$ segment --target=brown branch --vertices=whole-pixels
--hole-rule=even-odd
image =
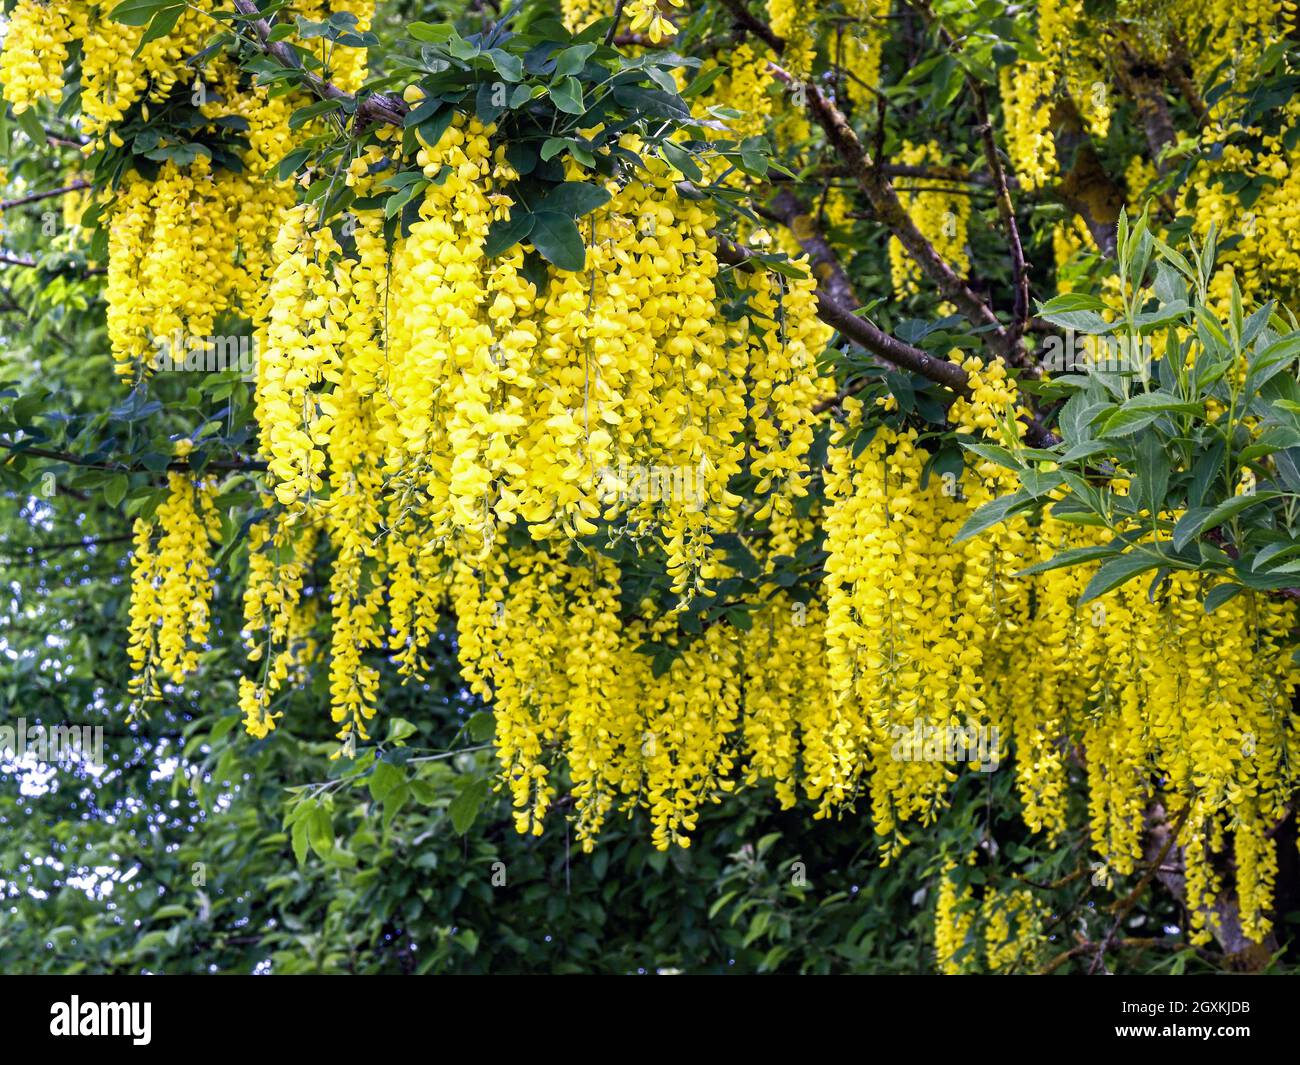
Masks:
[[[760,215],[772,221],[777,221],[789,229],[809,258],[810,266],[819,288],[825,290],[832,299],[845,304],[860,306],[862,302],[854,291],[837,255],[825,237],[816,227],[807,209],[789,189],[785,188],[779,191],[768,206],[759,210]]]
[[[9,451],[12,456],[29,456],[89,469],[117,472],[132,472],[140,468],[121,463],[100,463],[72,453],[35,447],[26,447],[23,443],[0,439],[0,447]],[[267,469],[266,463],[254,460],[229,461],[225,460],[212,460],[203,467],[203,471],[211,470],[220,472],[261,471]],[[174,460],[168,464],[167,470],[193,470],[187,460]]]
[[[897,192],[914,193],[933,192],[956,196],[973,197],[992,194],[992,190],[985,188],[959,188],[948,185],[927,185],[899,184],[894,186]],[[874,214],[858,214],[851,217],[874,218]]]
[[[357,98],[315,74],[304,69],[296,53],[284,42],[269,41],[272,29],[268,21],[261,17],[254,0],[233,0],[235,9],[243,15],[257,37],[262,49],[286,67],[299,73],[304,84],[322,100],[351,100]],[[404,100],[390,94],[376,93],[357,100],[356,114],[359,125],[384,124],[402,126],[408,110]]]
[[[896,177],[924,179],[980,185],[994,185],[994,176],[981,173],[973,173],[958,167],[934,165],[928,166],[914,166],[899,164],[881,163],[880,168],[887,176]],[[1018,181],[1013,175],[1004,175],[1004,179],[1010,188],[1018,187]]]
[[[1080,866],[1072,872],[1050,882],[1045,883],[1011,873],[1011,879],[1038,889],[1052,891],[1064,887],[1087,874],[1088,870]]]
[[[1199,91],[1193,82],[1189,72],[1193,68],[1185,44],[1178,35],[1174,34],[1171,39],[1171,45],[1166,70],[1169,79],[1187,104],[1198,125],[1203,126],[1209,121],[1209,112]]]
[[[1007,347],[1004,354],[1021,366],[1029,363],[1021,341],[1029,316],[1029,281],[1028,270],[1005,170],[997,146],[984,87],[976,78],[968,73],[965,80],[971,95],[976,117],[976,131],[980,137],[993,182],[999,215],[1007,235],[1015,291],[1012,322],[1007,334]],[[939,37],[949,52],[959,52],[962,46],[935,16],[927,0],[909,0],[924,21],[936,29]]]
[[[1156,857],[1131,891],[1127,895],[1112,906],[1115,919],[1107,933],[1096,947],[1096,952],[1088,970],[1089,975],[1093,974],[1101,964],[1106,951],[1114,940],[1124,919],[1133,908],[1147,887],[1158,874],[1187,820],[1191,810],[1192,802],[1188,801],[1176,819]]]
[[[14,199],[0,202],[0,211],[8,210],[31,203],[63,195],[90,187],[90,182],[83,180],[77,180],[67,186],[33,193]]]
[[[66,551],[83,550],[105,544],[128,541],[132,539],[131,533],[98,537],[90,537],[83,540],[46,544],[6,544],[7,549],[16,553],[4,558],[0,558],[0,562],[7,562],[17,559],[23,559]]]
[[[885,175],[874,163],[843,113],[813,84],[803,84],[802,89],[812,116],[825,133],[830,145],[847,165],[851,174],[870,203],[879,221],[889,229],[935,286],[942,297],[952,303],[962,315],[978,328],[985,330],[991,346],[998,355],[1006,356],[1014,345],[1012,339],[993,312],[953,269],[918,228]],[[769,67],[777,78],[787,85],[794,85],[797,79],[772,62]]]
[[[0,252],[0,265],[10,265],[33,269],[41,269],[53,273],[73,273],[83,276],[101,275],[106,273],[106,269],[101,267],[90,267],[78,268],[70,264],[60,267],[51,266],[47,267],[28,257],[6,252]]]
[[[1165,84],[1167,69],[1137,52],[1128,43],[1120,42],[1118,58],[1114,65],[1116,80],[1123,91],[1133,103],[1158,173],[1162,176],[1169,171],[1169,163],[1164,157],[1165,150],[1176,141],[1176,133],[1168,104],[1165,98]]]
[[[850,296],[845,303],[846,279],[843,286],[838,286],[839,296],[832,294],[835,282],[823,289],[820,285],[816,293],[819,318],[837,330],[846,338],[888,362],[945,385],[961,394],[968,394],[967,374],[960,366],[937,359],[922,350],[897,339],[854,313],[858,302]],[[720,261],[744,268],[753,268],[752,253],[719,235],[718,240],[718,257]],[[842,391],[838,396],[821,402],[813,409],[820,411],[836,406],[846,396],[864,387],[865,380]]]
[[[736,24],[761,39],[775,54],[780,55],[783,50],[785,42],[773,32],[768,24],[751,13],[748,9],[743,0],[722,0],[723,5],[730,11]]]
[[[618,25],[621,20],[626,0],[616,0],[615,6],[610,26],[607,32],[604,42],[606,47],[610,46],[615,42]]]
[[[982,140],[986,160],[992,173],[998,211],[1007,236],[1015,289],[1013,317],[1009,332],[1013,352],[1019,354],[1023,363],[1024,348],[1020,341],[1027,327],[1030,314],[1030,291],[1028,267],[1005,172],[996,143],[985,94],[974,78],[967,80],[972,91],[978,122],[977,130]]]
[[[1169,950],[1178,949],[1183,945],[1177,940],[1162,938],[1127,938],[1112,942],[1110,946],[1114,949],[1164,949]],[[1057,955],[1048,964],[1038,971],[1036,975],[1049,975],[1073,958],[1097,949],[1097,944],[1091,941],[1082,941],[1075,946]]]
[[[1118,216],[1125,205],[1125,195],[1104,168],[1074,103],[1066,96],[1057,100],[1052,113],[1052,121],[1057,157],[1063,159],[1073,157],[1073,163],[1055,188],[1056,197],[1083,220],[1101,253],[1108,258],[1113,258],[1116,250]]]

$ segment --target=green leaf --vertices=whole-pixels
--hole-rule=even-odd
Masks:
[[[470,717],[467,723],[467,731],[474,742],[481,743],[491,741],[495,734],[495,718],[492,713],[485,711],[479,711]]]
[[[1062,328],[1085,334],[1103,334],[1112,330],[1115,325],[1104,320],[1096,311],[1061,311],[1052,313],[1040,312],[1040,317]]]
[[[525,211],[516,210],[509,218],[495,222],[490,227],[484,243],[483,252],[488,259],[497,257],[530,235],[536,221],[536,216]]]
[[[610,194],[604,187],[587,183],[567,181],[554,187],[537,205],[537,212],[556,212],[574,218],[581,217],[609,202],[611,198]]]
[[[1211,481],[1217,476],[1222,464],[1226,448],[1223,438],[1216,438],[1208,449],[1197,458],[1192,469],[1192,478],[1188,488],[1188,504],[1190,508],[1198,508],[1203,503],[1206,491]]]
[[[577,272],[585,267],[586,249],[577,226],[572,218],[554,211],[542,211],[534,215],[535,221],[530,237],[531,243],[544,258],[559,269]]]
[[[1048,560],[1038,563],[1019,571],[1016,576],[1021,577],[1039,574],[1053,570],[1095,561],[1114,555],[1117,549],[1112,545],[1098,545],[1086,547],[1070,549],[1060,553]]]
[[[449,41],[455,32],[450,23],[434,24],[418,21],[409,24],[406,31],[414,40],[426,43],[445,43]]]
[[[546,138],[540,151],[540,156],[543,161],[548,161],[568,148],[572,142],[567,138],[556,137]]]
[[[701,182],[705,179],[703,173],[695,162],[690,153],[670,141],[663,141],[660,147],[667,161],[688,179],[695,182]]]
[[[111,19],[123,25],[138,27],[147,25],[159,11],[175,4],[175,0],[123,0],[108,14]]]
[[[368,789],[373,800],[381,803],[389,792],[405,783],[405,774],[395,766],[387,762],[379,761],[375,765],[367,783]]]
[[[1058,461],[1062,464],[1075,462],[1081,459],[1090,457],[1101,452],[1109,450],[1108,446],[1104,441],[1096,440],[1082,440],[1070,446],[1060,457]]]
[[[557,84],[550,87],[549,94],[558,109],[567,113],[577,115],[583,114],[586,109],[583,99],[582,85],[573,77],[566,77]]]
[[[1146,550],[1134,550],[1104,563],[1085,588],[1078,601],[1080,606],[1117,588],[1142,572],[1159,567],[1163,564],[1162,559]]]
[[[479,44],[474,41],[464,39],[454,33],[448,43],[447,50],[453,57],[459,60],[466,61],[473,59],[479,55],[481,51]]]
[[[1065,473],[1054,471],[1042,471],[1033,467],[1026,467],[1020,471],[1020,477],[1024,490],[1037,499],[1056,489],[1065,482]]]
[[[1203,404],[1180,402],[1167,393],[1157,391],[1141,394],[1132,398],[1107,416],[1099,430],[1099,435],[1113,437],[1130,435],[1147,426],[1164,414],[1179,413],[1193,415],[1204,414]]]
[[[489,792],[489,785],[487,780],[481,777],[467,777],[459,792],[449,805],[448,810],[454,830],[463,836],[473,824]]]
[[[1215,506],[1198,526],[1195,535],[1200,535],[1213,529],[1257,504],[1277,497],[1282,494],[1273,490],[1246,495],[1235,496]]]
[[[691,83],[680,93],[684,99],[690,99],[704,92],[720,77],[727,72],[728,68],[722,65],[717,65],[693,79]]]
[[[660,90],[641,88],[633,86],[617,86],[613,91],[614,102],[634,115],[674,119],[680,121],[689,121],[691,117],[690,110],[678,96]]]
[[[447,107],[421,122],[416,126],[417,132],[424,142],[432,148],[438,145],[449,126],[456,112],[453,108]]]
[[[1136,492],[1131,491],[1130,495],[1135,495],[1139,507],[1144,507],[1154,515],[1163,510],[1171,472],[1171,463],[1158,437],[1152,432],[1139,438],[1135,444],[1136,466]]]
[[[166,36],[174,29],[185,8],[184,4],[176,4],[158,12],[149,23],[148,27],[138,43],[134,52],[134,56],[139,56],[142,50],[148,43]]]
[[[1211,512],[1213,507],[1197,506],[1188,509],[1176,523],[1172,532],[1172,543],[1175,550],[1180,551],[1198,535],[1205,519]]]
[[[125,496],[129,486],[129,478],[124,474],[116,474],[105,484],[104,491],[105,500],[110,506],[117,507]]]
[[[1300,551],[1300,543],[1287,540],[1269,544],[1259,551],[1251,562],[1251,569],[1257,571],[1273,560],[1290,556]]]
[[[519,57],[499,49],[492,49],[487,53],[495,69],[508,82],[518,82],[523,76],[523,63]]]
[[[45,145],[47,135],[34,111],[29,107],[20,112],[16,112],[16,118],[20,127],[33,143],[39,145]]]
[[[997,445],[969,442],[963,439],[959,442],[965,449],[978,456],[1010,470],[1019,472],[1022,464],[1006,449]]]
[[[323,806],[317,805],[312,810],[309,816],[305,821],[307,834],[307,838],[312,850],[323,859],[328,858],[335,847],[332,819],[328,810]]]
[[[293,177],[310,156],[311,148],[298,148],[285,155],[281,160],[277,169],[277,176],[280,181],[286,181]]]
[[[382,802],[383,809],[382,820],[382,826],[385,833],[389,830],[395,817],[411,796],[411,791],[404,779],[401,784],[388,791]]]
[[[289,128],[296,131],[312,119],[328,112],[339,108],[338,102],[334,100],[319,100],[311,104],[296,109],[291,115],[289,121]]]
[[[581,72],[587,61],[597,48],[594,44],[587,43],[569,47],[558,55],[554,72],[555,76],[566,76],[575,75]]]
[[[1027,491],[1022,489],[1011,494],[997,498],[979,507],[968,519],[952,542],[958,543],[971,538],[1005,520],[1018,509],[1022,509],[1034,502]]]
[[[308,850],[308,824],[306,818],[301,818],[293,826],[291,837],[293,849],[298,866],[302,866],[305,862]]]
[[[1245,589],[1243,585],[1228,582],[1217,585],[1206,595],[1204,602],[1204,609],[1207,614],[1212,613]]]
[[[1055,314],[1070,312],[1085,311],[1102,312],[1108,310],[1108,305],[1098,297],[1087,293],[1079,292],[1070,292],[1052,298],[1045,303],[1040,303],[1040,315],[1045,317]]]
[[[426,190],[430,182],[426,179],[420,178],[386,197],[384,203],[384,215],[386,219],[391,219],[396,215],[410,202]]]
[[[392,717],[389,721],[385,742],[396,743],[412,735],[417,731],[416,726],[406,719],[399,717]]]

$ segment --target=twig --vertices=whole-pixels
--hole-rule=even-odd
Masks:
[[[36,192],[10,200],[0,202],[0,211],[12,209],[27,204],[63,195],[90,187],[90,182],[83,180],[78,180],[64,187]]]
[[[1181,948],[1182,944],[1178,940],[1150,937],[1152,938],[1130,938],[1114,941],[1110,946],[1115,949],[1162,949],[1171,950]],[[1071,959],[1094,949],[1099,945],[1091,941],[1082,941],[1075,946],[1057,955],[1048,964],[1038,971],[1036,975],[1049,975]]]
[[[1116,914],[1115,919],[1109,930],[1097,946],[1096,953],[1088,971],[1089,975],[1093,974],[1101,964],[1105,953],[1118,931],[1124,919],[1136,904],[1141,895],[1163,865],[1168,854],[1186,822],[1190,813],[1192,803],[1188,802],[1180,813],[1166,839],[1160,852],[1128,895],[1114,905],[1111,910]]]
[[[1009,335],[1014,344],[1013,350],[1023,356],[1024,352],[1020,340],[1028,326],[1030,299],[1029,274],[1022,243],[1006,177],[997,148],[984,94],[972,81],[979,124],[977,128],[984,146],[984,152],[994,179],[994,188],[999,214],[1007,235],[1015,289],[1012,320]]]
[[[0,447],[17,456],[30,456],[84,468],[118,472],[131,472],[137,468],[121,462],[113,463],[97,462],[72,453],[35,447],[26,447],[23,443],[0,439]],[[260,471],[268,469],[266,463],[254,460],[229,461],[225,460],[214,460],[207,463],[202,469],[223,472],[246,471]],[[174,460],[168,464],[167,470],[193,470],[188,460]]]
[[[351,100],[357,98],[315,74],[305,70],[293,50],[283,42],[270,42],[271,26],[260,14],[254,0],[233,0],[235,9],[244,16],[256,35],[263,50],[288,68],[298,72],[306,86],[321,99],[334,100]],[[390,94],[376,93],[357,100],[356,114],[360,125],[375,123],[402,126],[408,108],[404,101]]]
[[[62,267],[46,267],[31,258],[6,252],[0,252],[0,264],[17,266],[34,269],[44,269],[54,273],[65,272],[74,273],[84,276],[101,275],[106,273],[106,269],[101,267],[91,267],[77,268],[69,264]]]
[[[605,38],[604,44],[608,47],[614,43],[618,26],[621,19],[625,4],[625,0],[616,0],[616,2],[611,23]]]
[[[817,288],[818,316],[846,337],[882,359],[949,387],[961,394],[969,393],[968,379],[964,370],[956,364],[936,359],[925,351],[900,341],[854,313],[856,308],[843,302],[832,293],[832,285]],[[752,253],[719,235],[718,257],[720,261],[744,267],[752,267]],[[861,389],[866,382],[859,382],[839,394],[816,405],[813,410],[821,411],[836,406],[847,396]]]

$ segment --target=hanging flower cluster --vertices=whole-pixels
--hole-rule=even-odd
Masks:
[[[188,6],[170,32],[141,46],[143,30],[112,22],[109,1],[18,0],[0,62],[5,97],[18,111],[60,96],[70,48],[81,47],[83,127],[99,149],[123,147],[119,125],[190,92],[204,120],[240,131],[240,168],[209,156],[125,170],[108,203],[108,333],[119,372],[137,381],[163,338],[208,336],[231,314],[251,321],[259,350],[255,398],[264,503],[249,536],[243,631],[249,666],[238,693],[247,732],[260,739],[276,729],[285,693],[304,680],[328,612],[329,711],[345,753],[364,740],[379,707],[382,658],[415,680],[442,622],[452,617],[465,682],[494,708],[497,753],[519,832],[538,834],[563,795],[586,850],[613,814],[645,810],[656,847],[688,846],[702,809],[742,785],[771,785],[783,808],[807,797],[822,818],[868,807],[887,860],[944,810],[960,771],[985,773],[1011,757],[1025,825],[1055,842],[1065,830],[1068,772],[1087,778],[1090,839],[1109,876],[1135,871],[1151,804],[1188,812],[1184,845],[1192,929],[1212,933],[1224,854],[1231,846],[1244,931],[1264,937],[1278,860],[1270,834],[1296,782],[1295,668],[1286,652],[1295,610],[1247,592],[1207,615],[1196,578],[1175,573],[1153,589],[1128,585],[1080,609],[1087,568],[1023,571],[1097,535],[1057,519],[1020,517],[954,544],[974,511],[1018,486],[1014,473],[983,457],[944,469],[931,437],[848,396],[840,405],[824,466],[813,461],[828,383],[817,363],[831,333],[817,318],[814,280],[720,262],[718,210],[680,184],[682,173],[629,133],[620,146],[644,163],[611,176],[567,161],[567,182],[609,195],[580,218],[580,268],[549,264],[536,237],[489,256],[492,227],[514,217],[518,174],[493,126],[459,114],[435,142],[390,129],[358,138],[336,177],[355,197],[345,223],[270,175],[290,146],[294,99],[254,85],[224,56],[186,67],[210,28],[205,5]],[[142,702],[194,672],[209,635],[213,549],[220,537],[213,480],[172,469],[165,502],[135,529],[129,652]],[[1067,101],[1091,136],[1105,136],[1110,116],[1098,55],[1066,47],[1084,11],[1080,0],[1043,0],[1038,9],[1041,56],[1002,70],[1013,169],[1029,190],[1055,178],[1054,110]],[[1216,178],[1228,166],[1264,180],[1250,231],[1230,254],[1246,294],[1300,284],[1288,238],[1296,224],[1295,146],[1221,113],[1206,139],[1240,138],[1198,172],[1181,204],[1201,232],[1237,211]],[[1047,916],[1027,891],[972,893],[945,867],[937,901],[936,948],[941,969],[1015,971],[1043,951]],[[742,41],[705,100],[738,111],[726,138],[765,135],[778,112],[767,50]],[[1018,444],[1017,393],[1002,364],[965,359],[971,391],[948,412],[957,437]],[[959,274],[968,273],[969,199],[941,181],[901,196],[919,229]],[[861,107],[878,79],[888,2],[848,3],[848,97]],[[816,9],[801,0],[768,0],[785,67],[798,79],[813,74]],[[724,541],[756,558],[761,594],[741,612],[693,613],[737,569]],[[412,176],[421,188],[400,227],[367,202],[391,175]],[[322,72],[346,89],[366,78],[365,53],[317,41]],[[791,588],[779,563],[824,537],[825,559],[815,587]],[[921,275],[896,239],[887,253],[897,296],[921,292]],[[632,29],[657,41],[674,30],[654,3],[631,4]],[[294,4],[307,21],[346,11],[367,28],[372,2]],[[932,169],[945,161],[936,144],[902,144],[898,163]],[[662,595],[626,596],[640,562],[667,576]],[[1247,59],[1268,28],[1254,13],[1229,39]],[[1062,264],[1079,252],[1085,236],[1072,221],[1055,234]],[[595,5],[564,0],[565,21],[579,27],[604,14]],[[831,221],[846,221],[851,203],[837,193],[824,204]],[[1129,183],[1144,196],[1159,175],[1134,166]],[[804,119],[786,111],[782,136]]]
[[[836,56],[837,63],[849,74],[845,83],[850,101],[859,113],[869,113],[876,105],[875,91],[879,84],[884,48],[891,35],[888,20],[893,0],[845,0],[846,13],[852,21],[842,39],[837,41],[836,48],[843,51]]]
[[[610,811],[646,807],[656,847],[688,846],[701,806],[733,791],[742,760],[747,781],[773,780],[785,806],[794,804],[798,730],[816,731],[822,702],[822,633],[816,610],[776,594],[747,631],[719,621],[690,638],[672,615],[655,616],[652,602],[641,603],[642,618],[620,620],[618,568],[606,558],[569,559],[531,549],[495,553],[477,567],[456,564],[452,602],[458,620],[462,666],[475,691],[494,702],[498,745],[520,832],[540,833],[559,779],[567,779],[575,809],[578,839],[588,851]],[[645,649],[668,648],[676,652],[667,670],[660,670]],[[558,773],[562,755],[568,773]]]
[[[902,203],[923,235],[960,276],[969,271],[969,255],[967,249],[967,231],[970,215],[970,201],[959,185],[936,178],[926,177],[923,191],[904,191],[900,196]],[[890,270],[895,293],[902,299],[921,291],[923,279],[920,268],[896,236],[891,237],[889,243]],[[923,168],[942,164],[942,150],[932,142],[918,145],[904,143],[897,154],[901,165]]]
[[[283,505],[308,503],[321,488],[336,419],[330,389],[345,362],[354,376],[389,490],[401,494],[434,539],[480,555],[511,527],[526,527],[534,541],[594,535],[602,521],[637,537],[655,534],[664,545],[676,592],[689,598],[709,579],[712,534],[733,522],[739,501],[727,485],[746,466],[769,487],[788,484],[790,496],[804,494],[814,404],[824,393],[815,364],[828,332],[816,319],[809,280],[744,279],[754,290],[750,314],[730,324],[720,312],[713,215],[706,205],[679,197],[666,166],[650,159],[645,173],[612,188],[610,204],[585,218],[587,261],[583,271],[551,270],[542,293],[525,275],[520,247],[493,261],[482,252],[488,227],[510,210],[501,188],[515,175],[478,120],[453,123],[436,146],[420,150],[420,163],[431,180],[416,221],[392,251],[391,270],[375,269],[366,311],[345,304],[342,277],[353,268],[328,230],[313,228],[306,208],[293,213],[277,243],[258,385],[258,409],[277,497]],[[370,335],[376,342],[358,358],[343,359],[342,338]]]
[[[1295,621],[1294,606],[1247,593],[1207,615],[1196,577],[1178,572],[1151,593],[1133,582],[1080,609],[1076,604],[1090,573],[1083,567],[1052,569],[1029,580],[1017,574],[1064,549],[1098,542],[1096,535],[1047,516],[1032,528],[1026,518],[1013,519],[984,535],[952,545],[954,535],[976,507],[1015,488],[1015,476],[992,461],[976,462],[962,482],[923,480],[928,461],[913,431],[879,428],[865,447],[855,446],[863,409],[849,398],[847,418],[832,445],[827,486],[827,664],[833,701],[829,733],[836,741],[824,766],[805,753],[805,785],[825,812],[851,803],[865,787],[886,854],[898,853],[904,820],[929,821],[944,804],[958,762],[977,772],[1015,747],[1017,784],[1027,824],[1055,840],[1064,828],[1067,757],[1076,747],[1087,772],[1092,843],[1110,873],[1130,875],[1141,859],[1145,812],[1156,799],[1173,809],[1191,804],[1190,831],[1204,841],[1187,852],[1189,879],[1209,897],[1217,880],[1211,858],[1230,829],[1237,849],[1243,925],[1263,934],[1276,860],[1270,831],[1286,811],[1299,737],[1290,707],[1300,674],[1286,650]],[[959,430],[1003,441],[1021,432],[1009,413],[1015,397],[1001,365],[966,360],[973,394],[949,415]],[[929,730],[957,738],[930,757],[899,741]],[[1218,919],[1206,903],[1192,915],[1198,937]],[[982,751],[971,752],[972,731],[995,739]]]
[[[1300,105],[1294,99],[1281,107],[1282,129],[1271,134],[1257,127],[1245,127],[1230,119],[1206,129],[1201,136],[1209,149],[1224,141],[1214,157],[1199,164],[1180,198],[1180,207],[1193,218],[1195,231],[1203,239],[1212,226],[1219,233],[1233,233],[1241,238],[1221,258],[1226,267],[1214,277],[1210,298],[1222,307],[1230,306],[1232,277],[1246,299],[1260,300],[1270,296],[1290,302],[1300,293],[1300,258],[1290,238],[1300,220],[1300,149],[1286,133],[1300,117]],[[1223,180],[1224,175],[1255,183],[1261,190],[1248,209],[1244,209],[1235,191],[1228,192]]]
[[[783,59],[786,70],[797,79],[806,79],[811,75],[817,51],[817,39],[814,25],[818,13],[816,5],[810,0],[767,0],[767,9],[771,28],[774,34],[784,42]]]
[[[135,674],[130,687],[138,705],[158,699],[163,682],[179,684],[197,668],[209,634],[212,596],[212,546],[220,540],[221,524],[214,505],[215,485],[210,479],[195,480],[181,470],[168,474],[168,495],[152,520],[139,519],[135,522],[128,652]],[[180,447],[177,454],[183,456],[188,449]]]
[[[0,86],[16,114],[21,114],[40,100],[57,100],[62,93],[69,44],[73,38],[73,4],[68,0],[45,2],[41,0],[19,0],[9,15],[3,50],[0,54]]]
[[[318,649],[315,634],[315,598],[306,594],[309,570],[315,554],[317,531],[312,525],[289,522],[286,515],[272,525],[258,523],[250,529],[248,548],[248,576],[243,601],[245,643],[250,664],[260,671],[257,680],[241,676],[239,692],[240,709],[245,715],[245,731],[257,738],[266,737],[282,714],[270,710],[273,698],[287,685],[301,682]]]

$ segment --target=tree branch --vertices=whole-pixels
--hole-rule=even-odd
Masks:
[[[0,202],[0,211],[7,210],[28,204],[63,195],[90,187],[90,182],[85,180],[79,180],[60,188],[40,191],[10,200]]]
[[[734,22],[766,43],[773,52],[778,55],[782,52],[785,42],[772,31],[769,25],[751,13],[748,9],[743,0],[722,0],[723,5],[732,13]]]
[[[856,315],[857,301],[850,296],[848,302],[844,302],[845,280],[838,296],[831,293],[837,287],[834,281],[825,288],[819,286],[816,292],[819,318],[836,329],[846,338],[888,362],[945,385],[961,394],[968,394],[967,374],[960,366],[937,359],[921,349],[905,343],[886,333],[865,319]],[[718,240],[718,260],[743,268],[753,268],[752,253],[719,235]],[[825,410],[838,404],[845,396],[861,389],[865,381],[844,390],[840,395],[817,405],[816,410]]]
[[[25,447],[24,443],[0,439],[0,448],[7,449],[13,456],[30,456],[84,468],[118,472],[132,472],[142,469],[119,462],[115,463],[98,462],[72,453],[35,447]],[[221,472],[262,471],[267,469],[266,463],[254,460],[229,461],[225,460],[212,460],[203,467],[203,471],[211,470]],[[168,464],[167,470],[194,470],[187,460],[174,460]]]
[[[1114,940],[1125,918],[1135,905],[1147,887],[1159,872],[1189,816],[1192,804],[1188,801],[1178,816],[1157,855],[1132,890],[1112,907],[1115,918],[1108,932],[1096,946],[1096,951],[1088,971],[1091,976],[1102,963],[1104,955]]]
[[[985,330],[994,352],[1005,357],[1015,344],[993,312],[953,269],[921,232],[899,199],[889,180],[873,162],[845,116],[815,85],[806,84],[802,87],[811,115],[822,128],[831,146],[845,163],[879,219],[897,238],[945,300],[949,301],[976,327]],[[774,63],[768,65],[777,78],[787,85],[793,85],[796,79]]]
[[[72,273],[82,276],[92,276],[105,274],[107,269],[100,267],[86,267],[78,269],[69,263],[62,268],[53,266],[47,267],[28,257],[0,251],[0,265],[11,265],[34,269],[46,270],[52,273]]]
[[[297,55],[283,42],[269,41],[272,29],[268,21],[261,17],[254,0],[233,0],[234,8],[243,15],[257,37],[262,49],[286,67],[299,73],[305,85],[322,100],[354,100],[353,96],[315,74],[302,68]],[[356,116],[360,124],[387,124],[401,126],[408,110],[404,100],[390,94],[376,93],[357,100]]]
[[[1020,342],[1027,327],[1030,315],[1030,290],[1028,269],[1005,171],[997,147],[985,95],[982,88],[972,79],[967,80],[972,91],[978,122],[977,130],[983,144],[985,157],[992,174],[998,211],[1007,236],[1015,289],[1013,317],[1009,333],[1013,351],[1021,356],[1020,362],[1024,362],[1024,350]]]

